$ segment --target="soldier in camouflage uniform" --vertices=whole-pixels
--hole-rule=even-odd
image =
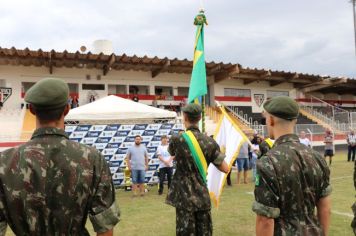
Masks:
[[[188,236],[201,235],[207,236],[212,235],[211,204],[208,189],[194,162],[190,149],[181,134],[178,136],[172,136],[169,146],[169,153],[175,157],[176,165],[176,171],[173,177],[171,185],[167,197],[166,202],[176,208],[176,235]],[[218,144],[210,137],[200,132],[198,128],[198,123],[201,118],[201,106],[194,104],[190,104],[183,108],[183,112],[185,127],[193,133],[197,140],[204,154],[207,164],[212,163],[220,170],[226,173],[228,172],[228,167],[224,159],[225,156],[220,151]]]
[[[68,113],[70,108],[67,102],[69,91],[67,84],[57,79],[43,79],[35,84],[26,94],[25,101],[31,104],[30,111],[36,116],[37,128],[34,132],[30,141],[20,146],[4,151],[0,156],[0,235],[5,235],[7,223],[16,235],[90,235],[85,228],[88,214],[97,235],[113,235],[113,228],[119,220],[119,211],[115,203],[115,192],[108,165],[102,155],[95,149],[76,142],[70,141],[64,130],[64,116]]]
[[[259,146],[260,152],[258,156],[258,160],[259,159],[267,153],[272,147],[268,144],[267,139],[269,139],[269,138],[265,138],[261,143]],[[271,140],[270,138],[271,141],[272,143],[273,141]]]
[[[328,231],[330,216],[330,199],[329,194],[331,193],[330,178],[330,173],[327,164],[320,154],[300,143],[297,135],[293,134],[294,127],[299,113],[299,106],[294,100],[288,97],[276,97],[267,101],[264,105],[267,126],[270,137],[276,140],[271,150],[257,162],[257,173],[255,187],[255,201],[252,208],[257,215],[256,224],[256,236],[275,235],[327,235]],[[315,207],[317,210],[317,215],[315,212]]]
[[[355,201],[352,207],[352,210],[354,214],[354,217],[351,224],[352,230],[353,228],[354,235],[356,235],[356,201]],[[354,169],[354,177],[353,175],[354,181],[354,187],[356,190],[356,162],[355,160]]]

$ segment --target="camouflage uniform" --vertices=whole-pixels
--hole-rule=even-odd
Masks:
[[[113,228],[119,220],[119,212],[115,202],[115,193],[108,164],[98,151],[92,148],[76,142],[70,141],[63,130],[55,128],[39,128],[34,133],[30,141],[21,146],[4,151],[0,156],[0,179],[1,183],[0,194],[0,235],[4,235],[8,223],[12,230],[17,235],[90,235],[85,228],[88,214],[96,232],[100,233],[105,232]]]
[[[271,149],[267,142],[264,140],[263,140],[259,146],[260,152],[260,153],[258,157],[259,160],[262,156],[263,156]]]
[[[322,198],[328,196],[331,192],[331,187],[329,181],[330,172],[325,161],[320,154],[307,147],[300,143],[297,135],[292,134],[288,134],[282,136],[276,140],[273,147],[267,154],[257,161],[257,173],[255,191],[255,201],[252,208],[259,215],[274,219],[275,224],[274,229],[274,235],[324,235],[314,211],[317,202]]]
[[[354,215],[353,222],[352,220],[351,226],[355,235],[356,235],[356,201],[355,201],[352,207],[352,211],[353,211]],[[354,187],[356,190],[356,162],[355,160],[354,169]]]
[[[195,164],[187,143],[185,141],[181,134],[180,136],[173,136],[169,145],[169,152],[173,156],[175,156],[176,166],[176,171],[173,177],[170,189],[167,196],[166,203],[176,207],[176,234],[185,236],[196,235],[212,235],[212,224],[210,211],[211,207],[210,197],[208,189],[201,176]],[[198,142],[203,152],[208,165],[212,163],[217,166],[221,165],[224,159],[224,155],[220,151],[218,144],[211,138],[201,133],[197,127],[192,126],[186,130],[192,131]]]

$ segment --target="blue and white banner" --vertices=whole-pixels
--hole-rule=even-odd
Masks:
[[[149,168],[145,177],[147,183],[157,183],[159,180],[157,174],[157,170],[159,165],[159,161],[155,154],[158,146],[160,144],[161,136],[164,135],[170,136],[176,134],[183,129],[183,124],[141,124],[129,125],[112,124],[108,125],[66,125],[65,130],[71,140],[95,147],[105,158],[109,164],[113,179],[114,185],[118,186],[124,184],[124,170],[126,167],[125,159],[128,148],[134,145],[134,140],[136,135],[142,135],[142,142],[147,148],[149,156]]]

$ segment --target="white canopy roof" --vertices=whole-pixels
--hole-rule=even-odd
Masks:
[[[100,99],[96,101],[70,110],[68,114],[65,118],[66,121],[102,121],[109,120],[107,121],[120,120],[142,120],[153,119],[176,118],[177,114],[174,112],[165,110],[153,107],[140,103],[136,102],[113,95],[111,95]]]

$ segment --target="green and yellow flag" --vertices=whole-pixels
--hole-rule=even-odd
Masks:
[[[199,14],[195,17],[194,21],[194,25],[197,25],[196,37],[194,51],[193,69],[192,72],[190,84],[188,98],[188,104],[198,100],[203,96],[207,94],[207,88],[206,69],[205,65],[204,44],[204,25],[207,24],[206,18],[202,9]]]

